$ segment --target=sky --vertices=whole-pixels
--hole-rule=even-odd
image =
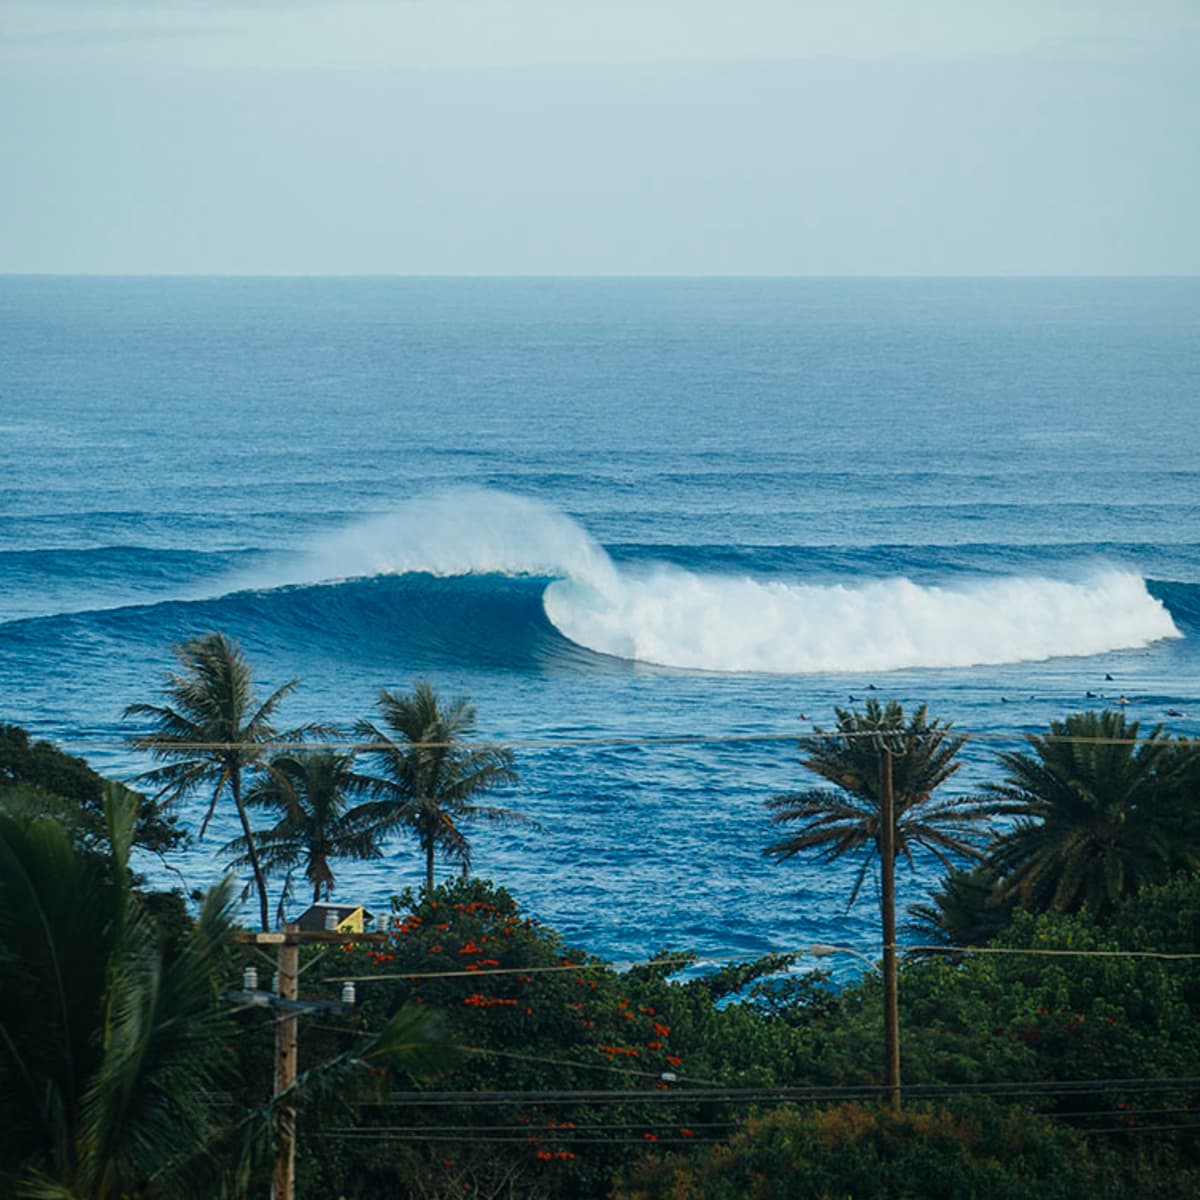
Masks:
[[[0,273],[536,275],[979,275],[1200,274],[1200,0],[602,0],[0,0]]]

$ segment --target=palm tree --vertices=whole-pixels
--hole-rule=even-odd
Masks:
[[[985,860],[968,869],[955,869],[944,878],[939,888],[931,894],[930,902],[908,905],[909,927],[928,940],[943,946],[964,946],[984,944],[1004,931],[1010,923],[1016,903],[1014,898],[998,899],[999,872],[993,862]]]
[[[227,1092],[236,1072],[230,1005],[219,992],[231,961],[233,902],[227,883],[209,891],[195,920],[166,937],[151,918],[148,900],[131,887],[129,856],[140,796],[110,783],[103,796],[106,850],[91,850],[51,817],[8,806],[8,796],[0,797],[0,1142],[0,1196],[23,1200],[212,1200],[249,1195],[255,1170],[272,1161],[281,1125],[299,1105],[346,1094],[383,1065],[396,1065],[416,1076],[446,1069],[457,1057],[442,1035],[437,1015],[407,1003],[376,1033],[358,1039],[341,1055],[315,1063],[285,1092],[244,1112],[230,1106]]]
[[[912,868],[914,847],[922,847],[951,869],[955,859],[981,856],[974,843],[979,824],[991,815],[989,809],[969,798],[933,799],[933,792],[960,768],[956,756],[964,739],[950,735],[950,726],[928,721],[924,705],[906,723],[901,705],[892,701],[885,709],[872,699],[863,713],[836,708],[837,733],[815,730],[820,737],[801,764],[836,786],[840,790],[817,789],[774,797],[767,802],[776,823],[799,823],[800,831],[767,847],[764,853],[781,861],[806,851],[815,851],[820,861],[830,861],[848,854],[861,854],[862,862],[847,904],[852,906],[877,855],[880,863],[880,910],[883,956],[886,1062],[891,1105],[898,1110],[900,1102],[900,1078],[894,878],[895,860],[902,854]]]
[[[432,684],[421,679],[409,696],[382,690],[378,702],[383,728],[365,719],[356,724],[356,735],[366,743],[364,752],[376,770],[367,787],[375,799],[359,807],[372,813],[380,834],[405,825],[414,831],[426,859],[426,890],[433,891],[435,852],[439,850],[468,872],[471,860],[469,842],[460,824],[479,819],[500,823],[523,823],[529,819],[512,809],[478,804],[475,797],[517,781],[511,752],[503,747],[466,744],[476,725],[476,711],[467,697],[458,698],[443,706]]]
[[[1050,734],[1026,737],[1033,754],[1009,753],[999,755],[1008,777],[987,789],[1019,817],[1015,827],[998,839],[992,857],[1002,874],[996,896],[1039,909],[1053,907],[1074,911],[1086,904],[1099,913],[1109,912],[1117,901],[1149,883],[1164,882],[1175,869],[1200,867],[1200,844],[1193,805],[1186,803],[1187,777],[1195,768],[1195,748],[1169,740],[1158,726],[1138,743],[1139,723],[1127,722],[1122,712],[1077,713],[1050,724]]]
[[[108,849],[103,855],[79,843],[51,817],[0,811],[0,1128],[0,1194],[93,1200],[204,1194],[187,1168],[205,1157],[226,1121],[212,1101],[229,1059],[227,1017],[218,1003],[218,987],[231,925],[231,901],[226,886],[210,891],[194,924],[165,947],[141,897],[131,887],[128,860],[140,796],[111,783],[103,795]]]
[[[277,823],[268,830],[255,832],[254,841],[264,874],[281,869],[289,872],[302,865],[305,878],[312,886],[314,903],[331,896],[335,879],[330,861],[339,858],[366,860],[380,857],[375,813],[361,806],[346,810],[347,793],[364,790],[368,782],[354,772],[354,755],[329,749],[308,749],[277,755],[270,760],[271,771],[257,778],[244,797],[248,808],[260,807],[278,813]],[[249,864],[249,844],[244,836],[232,840],[222,850],[239,855],[232,865],[239,868]]]
[[[853,905],[883,843],[881,750],[891,752],[894,805],[894,858],[902,856],[913,866],[913,847],[921,846],[951,870],[962,857],[981,858],[976,842],[979,824],[992,816],[996,808],[962,796],[936,801],[932,793],[959,769],[957,754],[965,739],[951,735],[951,725],[927,719],[927,707],[922,705],[906,723],[901,704],[891,701],[884,710],[878,701],[870,700],[864,713],[836,708],[837,732],[816,731],[820,738],[801,761],[806,768],[837,786],[839,790],[817,789],[777,796],[767,802],[776,824],[800,824],[800,831],[766,848],[765,854],[780,861],[806,851],[815,850],[820,861],[831,861],[848,854],[862,854],[862,862],[847,905]]]
[[[131,704],[125,710],[125,716],[147,718],[154,732],[129,738],[131,745],[168,764],[144,773],[140,779],[161,786],[155,799],[168,804],[201,787],[212,788],[211,798],[198,835],[203,838],[222,792],[229,790],[246,840],[246,855],[259,896],[261,926],[265,931],[270,925],[266,883],[243,798],[243,781],[247,773],[270,768],[264,753],[269,745],[279,740],[292,740],[314,730],[312,726],[280,735],[271,722],[280,702],[299,682],[291,679],[260,704],[255,697],[252,670],[239,645],[223,634],[213,633],[192,638],[173,648],[182,670],[167,674],[163,690],[167,705]]]

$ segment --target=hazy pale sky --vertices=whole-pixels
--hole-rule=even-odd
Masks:
[[[1200,274],[1200,0],[739,0],[389,0],[0,0],[0,272],[532,274]]]

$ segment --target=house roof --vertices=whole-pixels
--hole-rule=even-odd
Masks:
[[[321,902],[311,905],[298,919],[297,924],[301,930],[326,930],[326,914],[332,912],[336,914],[337,922],[340,923],[362,909],[363,921],[373,920],[373,914],[365,910],[364,906],[353,904],[339,904]]]

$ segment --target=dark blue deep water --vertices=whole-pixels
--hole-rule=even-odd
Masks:
[[[520,741],[793,734],[832,720],[834,705],[869,693],[929,707],[973,734],[960,789],[995,776],[994,751],[1059,716],[1127,696],[1133,718],[1200,734],[1200,282],[1192,280],[985,281],[0,279],[0,714],[124,777],[147,765],[125,747],[124,705],[154,699],[175,641],[216,628],[240,638],[266,688],[302,678],[284,720],[350,723],[369,714],[380,687],[403,688],[420,676],[477,701],[482,737]],[[475,865],[576,940],[614,957],[641,956],[668,942],[720,957],[825,940],[868,947],[877,938],[870,894],[846,913],[852,865],[768,864],[765,797],[807,785],[794,742],[520,747],[521,782],[503,801],[537,818],[540,829],[475,834]],[[377,902],[421,877],[415,846],[396,841],[383,863],[341,869],[339,897]],[[178,864],[192,887],[215,879],[228,818]],[[926,866],[902,882],[902,900],[919,901],[938,876]]]

